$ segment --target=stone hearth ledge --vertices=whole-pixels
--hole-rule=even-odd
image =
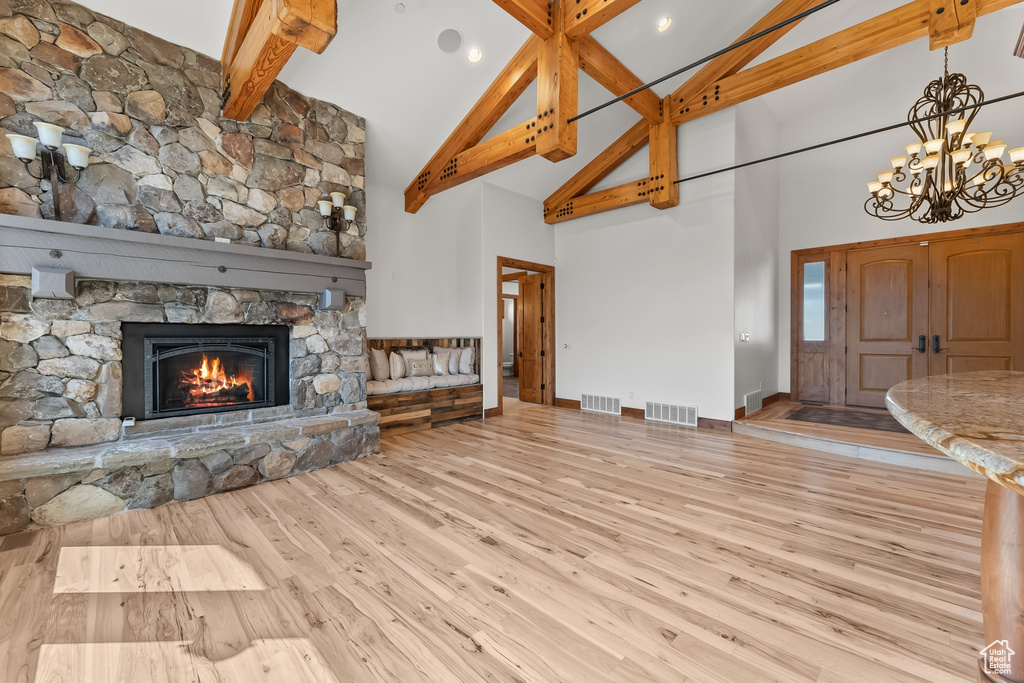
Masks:
[[[378,413],[365,409],[297,417],[253,424],[236,424],[176,433],[158,432],[146,438],[126,439],[116,442],[74,448],[52,448],[45,451],[0,459],[0,482],[90,470],[103,470],[110,472],[129,467],[136,467],[160,461],[196,459],[223,450],[233,450],[276,441],[286,441],[302,437],[311,437],[363,425],[376,425],[379,418]]]

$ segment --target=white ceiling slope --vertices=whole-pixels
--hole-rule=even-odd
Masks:
[[[488,0],[404,0],[405,12],[397,15],[394,0],[339,0],[339,34],[322,57],[299,49],[281,76],[284,82],[307,95],[333,102],[367,119],[374,181],[403,190],[529,35],[526,29]],[[776,5],[778,0],[726,0],[715,2],[684,0],[645,0],[592,34],[642,80],[651,81],[727,45]],[[230,15],[231,0],[178,0],[170,4],[131,0],[84,0],[84,5],[159,36],[219,58]],[[487,181],[537,199],[543,199],[640,118],[620,102],[580,121],[578,155],[555,165],[537,156],[488,176]],[[890,68],[906,74],[906,67],[883,54],[770,94],[764,100],[782,123],[843,86],[852,77],[872,69],[882,80]],[[768,59],[904,4],[904,0],[845,0],[802,22],[761,58]],[[954,70],[963,70],[972,81],[995,80],[982,84],[991,97],[1011,91],[1010,84],[1023,82],[1024,61],[1011,62],[1012,36],[1002,45],[973,40],[967,49],[953,48]],[[531,87],[495,128],[497,133],[531,117],[535,112],[535,89]],[[606,101],[611,96],[586,75],[580,75],[580,111]],[[455,54],[443,54],[435,44],[439,32],[454,27],[464,35],[464,48]],[[993,22],[1024,23],[1023,5],[980,19],[978,24]],[[926,38],[896,51],[919,58],[928,51]],[[658,85],[654,90],[663,97],[687,79],[687,74]],[[654,29],[658,18],[668,15],[676,19],[670,29],[661,35]],[[464,56],[468,47],[480,47],[483,61],[471,65]],[[916,88],[898,108],[900,119],[919,92]],[[919,72],[921,84],[941,74]],[[1001,73],[991,74],[993,61],[1003,65]]]

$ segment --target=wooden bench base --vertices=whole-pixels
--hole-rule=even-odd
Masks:
[[[423,430],[483,417],[483,384],[464,386],[372,396],[367,398],[368,408],[380,414],[379,427],[384,436]]]

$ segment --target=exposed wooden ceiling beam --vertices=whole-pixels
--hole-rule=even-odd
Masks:
[[[229,65],[234,59],[241,45],[244,38],[256,17],[257,12],[263,0],[235,0],[229,25],[228,32],[222,54],[222,65]]]
[[[618,16],[641,1],[639,0],[567,0],[562,7],[565,20],[565,32],[569,37],[576,38],[589,33]]]
[[[680,105],[673,100],[672,123],[680,124],[732,106],[803,80],[874,55],[929,35],[930,4],[932,0],[916,0],[908,4],[771,60],[724,78],[705,90],[709,100],[701,100],[699,106]],[[974,0],[978,17],[1018,4],[1021,0]]]
[[[332,0],[261,0],[236,0],[222,58],[226,99],[222,110],[225,117],[237,120],[247,119],[296,49],[300,46],[321,54],[337,33],[337,4]]]
[[[563,185],[544,202],[545,217],[554,214],[571,199],[585,193],[595,186],[615,169],[645,146],[648,142],[650,126],[649,121],[641,120],[607,148]]]
[[[694,95],[700,94],[718,80],[736,73],[745,67],[800,23],[795,22],[714,59],[706,64],[672,94],[672,101],[677,104],[681,101],[690,101]],[[778,5],[735,41],[739,42],[766,30],[819,4],[822,0],[782,0]]]
[[[541,123],[537,145],[537,153],[551,161],[557,162],[575,155],[577,148],[577,122],[568,123],[578,112],[578,92],[579,60],[576,42],[566,37],[561,27],[562,18],[559,10],[561,2],[570,2],[574,0],[555,0],[556,23],[554,34],[543,43],[538,52],[538,93],[537,110]]]
[[[492,0],[513,17],[542,39],[546,39],[554,35],[553,22],[552,3],[545,0]]]
[[[620,96],[645,84],[601,45],[588,34],[577,39],[580,68],[615,96]],[[624,100],[624,102],[651,122],[659,122],[663,120],[662,99],[650,88]]]
[[[679,188],[675,181],[678,177],[677,158],[677,127],[670,120],[657,124],[651,124],[649,136],[649,162],[650,172],[648,194],[649,201],[654,208],[663,209],[677,206],[679,202]]]
[[[531,131],[536,132],[538,120],[534,118],[458,153],[442,168],[442,172],[430,187],[430,194],[436,194],[536,154],[538,143]]]
[[[1015,49],[1014,53],[1016,57],[1024,58],[1024,29],[1022,29],[1022,32]]]
[[[931,0],[929,34],[930,32],[930,50],[936,50],[944,48],[970,38],[973,34],[976,16],[976,4],[969,1],[963,4],[958,0]]]
[[[405,191],[406,212],[415,213],[426,202],[430,195],[438,191],[435,187],[444,169],[456,155],[478,144],[488,132],[537,76],[537,58],[541,40],[532,34],[455,129]]]
[[[643,179],[630,182],[614,187],[597,191],[593,193],[572,198],[559,207],[549,215],[545,217],[545,222],[549,224],[555,224],[624,207],[648,202],[648,179]]]

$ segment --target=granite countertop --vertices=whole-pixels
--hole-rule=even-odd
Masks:
[[[895,386],[888,392],[886,401],[888,409],[899,422],[923,440],[959,462],[994,481],[1024,495],[1024,372],[987,371],[936,376],[908,381]]]

